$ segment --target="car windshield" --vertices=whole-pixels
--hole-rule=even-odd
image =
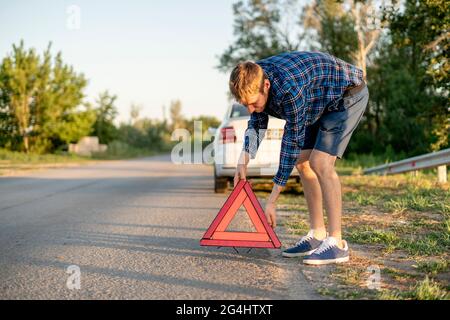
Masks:
[[[233,118],[250,116],[250,114],[246,107],[242,105],[241,105],[236,104],[232,106],[231,114],[230,118]]]

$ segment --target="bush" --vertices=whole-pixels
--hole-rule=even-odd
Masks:
[[[118,159],[138,157],[143,156],[147,156],[151,155],[155,153],[155,151],[148,149],[141,148],[137,148],[133,147],[126,143],[118,140],[115,140],[108,144],[107,151],[102,153],[94,153],[91,158],[98,159]]]

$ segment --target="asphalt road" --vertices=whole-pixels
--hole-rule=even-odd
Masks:
[[[242,249],[237,253],[231,248],[199,247],[199,240],[225,201],[227,195],[216,195],[213,191],[212,167],[203,165],[173,165],[167,155],[136,160],[105,162],[77,167],[32,172],[21,176],[0,178],[0,299],[305,299],[318,298],[299,270],[298,261],[280,258],[280,250],[255,249],[248,253]],[[66,271],[71,264],[80,268],[80,289],[68,289],[67,280],[71,275]],[[233,223],[236,229],[245,228],[247,222],[242,211]],[[282,242],[292,240],[279,236]]]

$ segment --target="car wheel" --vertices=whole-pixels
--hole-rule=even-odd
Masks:
[[[219,177],[216,175],[216,171],[214,168],[214,187],[215,193],[224,193],[227,191],[229,184],[228,178],[224,177]]]

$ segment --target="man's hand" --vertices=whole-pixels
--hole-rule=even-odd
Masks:
[[[236,170],[234,178],[234,186],[236,186],[240,180],[246,180],[246,169],[247,171],[246,165],[242,164],[238,164]]]
[[[265,213],[269,224],[272,228],[276,228],[276,202],[283,187],[280,186],[276,184],[274,184],[271,194],[268,199],[267,201]]]
[[[266,205],[265,213],[267,218],[268,224],[273,228],[277,227],[276,226],[276,207],[275,203],[269,202]]]
[[[234,187],[238,184],[239,180],[246,180],[246,177],[247,165],[250,159],[250,155],[246,152],[242,151],[239,159],[234,178]]]

